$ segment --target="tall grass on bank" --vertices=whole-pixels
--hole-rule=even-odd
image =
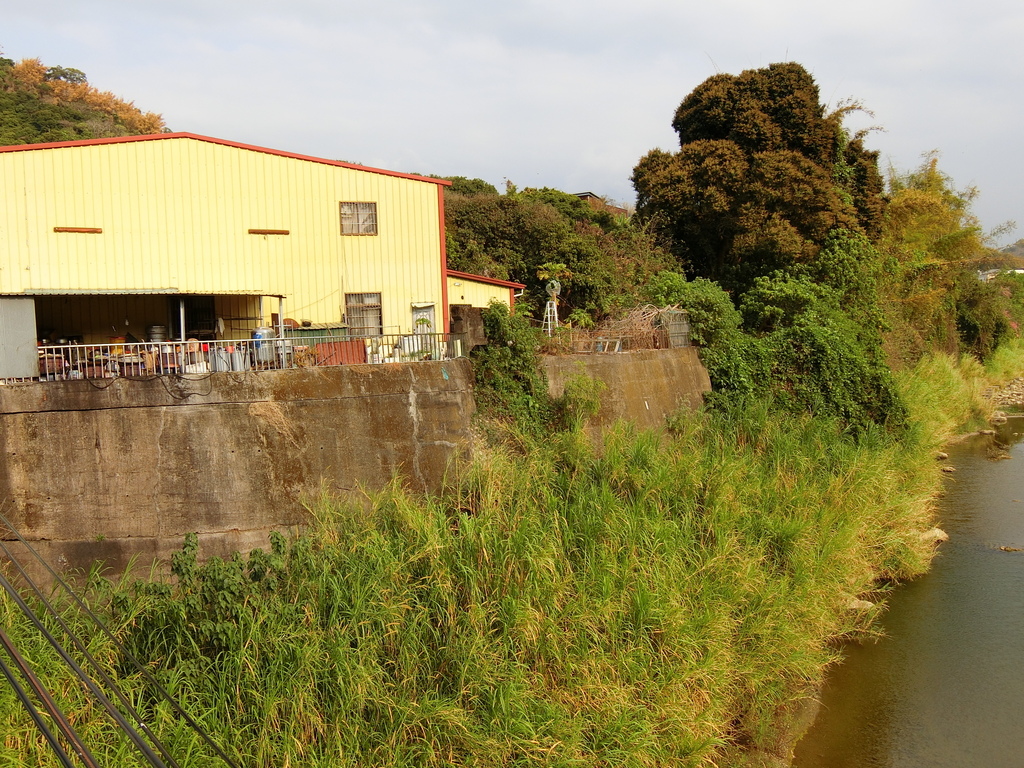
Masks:
[[[908,578],[926,567],[930,552],[917,535],[930,525],[928,502],[936,480],[929,440],[900,442],[868,431],[855,443],[828,420],[780,419],[765,408],[730,416],[706,413],[680,420],[671,436],[620,429],[607,434],[600,451],[578,432],[559,433],[544,445],[522,438],[516,450],[490,452],[435,498],[416,497],[395,484],[360,504],[320,498],[310,531],[290,541],[274,535],[269,551],[198,565],[192,539],[175,559],[173,583],[152,582],[92,592],[125,643],[244,766],[381,766],[500,765],[600,766],[713,765],[738,746],[767,745],[778,711],[820,679],[823,667],[836,657],[836,640],[870,629],[872,614],[849,609],[850,599],[876,588],[877,580]],[[3,619],[47,676],[108,765],[131,765],[126,748],[5,604]],[[218,764],[109,646],[95,638],[95,652],[109,663],[165,741],[190,767]],[[0,763],[52,764],[11,694],[0,689]]]
[[[1006,384],[1015,379],[1024,375],[1024,339],[1015,338],[1000,345],[987,359],[985,363],[985,376],[989,384],[1001,386]]]
[[[969,354],[955,360],[947,355],[929,355],[924,357],[914,369],[898,373],[897,377],[901,392],[911,412],[911,422],[914,427],[914,439],[919,444],[935,448],[964,430],[982,427],[993,415],[993,406],[984,396],[989,387],[1004,385],[1024,374],[1024,340],[1015,339],[1000,346],[983,365]]]

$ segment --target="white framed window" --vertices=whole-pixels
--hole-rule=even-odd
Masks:
[[[353,294],[345,294],[345,318],[349,334],[353,336],[381,336],[383,331],[381,293],[355,293]]]
[[[378,235],[377,220],[377,204],[373,202],[340,202],[341,235]]]

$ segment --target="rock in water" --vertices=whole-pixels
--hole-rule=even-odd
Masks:
[[[930,541],[936,543],[946,542],[949,538],[948,534],[939,528],[935,527],[920,534],[920,539],[923,541]]]
[[[851,610],[862,611],[868,610],[874,607],[874,603],[867,601],[853,598],[848,601],[847,608]]]

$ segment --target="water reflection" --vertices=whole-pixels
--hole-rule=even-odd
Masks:
[[[795,768],[993,768],[1024,766],[1024,552],[1003,551],[999,547],[1024,548],[1024,446],[1016,432],[1024,432],[1024,420],[1013,419],[996,439],[1012,444],[1010,460],[993,461],[985,455],[992,441],[983,438],[951,449],[950,462],[959,470],[949,480],[940,515],[940,526],[950,534],[929,574],[893,592],[883,624],[886,637],[878,643],[849,647],[847,661],[832,672],[822,699],[822,714],[796,750]]]

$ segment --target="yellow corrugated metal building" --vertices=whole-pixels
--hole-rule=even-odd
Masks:
[[[524,284],[476,275],[452,270],[447,270],[448,300],[451,305],[461,304],[476,307],[486,307],[493,301],[507,304],[510,308],[514,306],[517,293],[525,288]]]
[[[226,338],[241,337],[282,310],[284,317],[316,324],[342,324],[379,333],[408,333],[426,326],[437,332],[448,330],[444,240],[443,181],[288,153],[190,134],[170,134],[0,148],[0,297],[34,297],[40,333],[93,342],[128,333],[142,337],[149,326],[167,326],[172,334],[215,333]]]

